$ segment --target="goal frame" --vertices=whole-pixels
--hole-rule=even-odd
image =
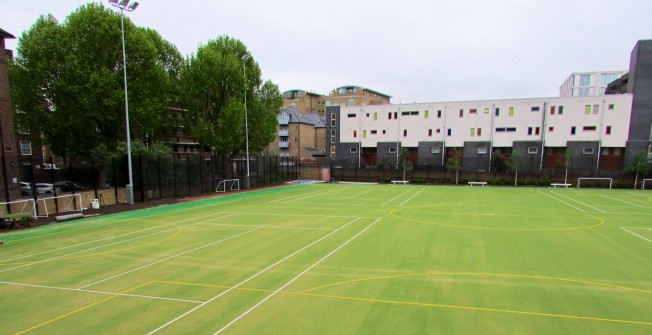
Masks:
[[[613,182],[613,178],[609,178],[585,177],[579,177],[577,181],[577,187],[579,190],[580,186],[581,180],[609,180],[609,189],[612,189]]]
[[[57,199],[57,207],[64,208],[64,212],[83,212],[82,199],[82,195],[77,193],[75,194],[60,195],[42,198],[37,199],[36,206],[42,200],[45,215],[38,215],[38,217],[43,217],[47,218],[51,214],[56,214],[60,211],[55,210],[55,212],[49,212],[47,204],[48,204],[47,200],[53,199]],[[58,200],[60,199],[64,199],[69,197],[70,199],[66,204],[65,200],[60,206]],[[79,206],[77,208],[75,200],[77,197]]]
[[[240,180],[238,179],[224,179],[219,182],[215,192],[218,193],[225,193],[227,190],[227,184],[230,183],[229,191],[238,190],[240,190]]]
[[[645,188],[645,182],[648,181],[652,181],[652,179],[643,179],[641,182],[641,190],[644,190]]]
[[[28,199],[18,200],[6,202],[0,202],[0,206],[2,206],[9,205],[11,209],[11,204],[20,203],[24,202],[25,204],[21,207],[19,212],[25,212],[26,207],[34,220],[38,218],[36,210],[36,203],[33,199]],[[31,201],[31,207],[28,207],[28,205]]]

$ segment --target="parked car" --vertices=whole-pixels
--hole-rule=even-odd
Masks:
[[[20,182],[21,195],[24,196],[29,196],[33,195],[33,191],[34,187],[31,183],[27,182]]]
[[[50,195],[54,194],[55,188],[54,184],[48,183],[36,183],[35,186],[37,194],[44,195]],[[57,186],[56,189],[57,193],[61,192],[61,191]]]
[[[85,187],[71,181],[60,181],[54,183],[54,187],[63,192],[70,192],[74,189],[76,191],[86,190],[85,189]]]

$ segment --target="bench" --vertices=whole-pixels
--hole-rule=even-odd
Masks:
[[[568,188],[573,185],[566,183],[551,183],[550,185],[554,188],[559,187],[557,186],[562,187]]]
[[[32,218],[31,214],[27,213],[16,213],[14,214],[6,214],[0,215],[0,227],[3,227],[9,229],[15,228],[19,225],[24,225],[28,227],[30,226],[30,222]]]
[[[482,182],[472,181],[467,183],[471,186],[486,186],[487,184],[487,182]]]
[[[394,184],[394,185],[398,184],[402,184],[405,185],[409,183],[409,181],[403,180],[393,180],[390,182]]]

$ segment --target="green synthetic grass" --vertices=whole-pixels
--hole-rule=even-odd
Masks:
[[[375,334],[652,334],[652,192],[645,191],[381,185],[316,184],[291,186],[229,195],[186,203],[68,222],[0,235],[5,244],[0,249],[0,334]]]

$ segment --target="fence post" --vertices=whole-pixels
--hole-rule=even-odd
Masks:
[[[91,156],[92,169],[93,177],[93,181],[94,195],[95,195],[94,199],[99,199],[98,195],[97,184],[97,180],[96,176],[99,176],[99,174],[96,174],[97,172],[95,168],[95,160],[93,156]]]
[[[189,197],[191,194],[191,183],[190,164],[190,155],[188,155],[186,156],[187,174],[188,192]]]
[[[198,156],[199,170],[199,176],[200,190],[200,194],[204,194],[204,185],[203,181],[204,181],[203,175],[203,171],[202,167],[203,163],[203,152],[200,151]]]
[[[160,155],[157,155],[157,174],[158,188],[159,194],[158,192],[159,197],[157,198],[162,199],[162,194],[161,175],[160,159]]]
[[[139,153],[139,163],[140,181],[141,185],[140,189],[141,197],[141,202],[145,202],[145,184],[143,167],[142,154],[143,153]]]
[[[113,156],[111,160],[112,162],[112,180],[114,188],[114,193],[116,201],[116,205],[117,204],[119,203],[118,198],[118,189],[116,177],[115,160],[115,156]]]
[[[178,196],[177,191],[176,172],[176,162],[175,155],[173,152],[172,156],[173,174],[174,195],[174,197],[177,198]]]
[[[213,151],[211,151],[211,189],[209,193],[210,193],[214,192],[215,188],[215,180],[214,176],[215,168],[215,156]]]

